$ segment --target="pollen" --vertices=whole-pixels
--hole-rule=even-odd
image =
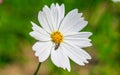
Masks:
[[[63,35],[58,31],[54,32],[51,34],[52,41],[56,44],[61,44],[59,43],[63,42]]]

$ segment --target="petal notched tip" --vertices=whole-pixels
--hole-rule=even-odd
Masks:
[[[34,22],[30,21],[30,22],[34,27]]]
[[[33,37],[34,32],[33,31],[28,34]]]
[[[62,4],[60,5],[64,7],[66,5]]]
[[[90,36],[93,35],[92,31],[91,33],[90,31]]]
[[[83,13],[79,13],[79,16],[82,17]]]
[[[57,2],[56,5],[57,6],[59,7],[59,4]]]

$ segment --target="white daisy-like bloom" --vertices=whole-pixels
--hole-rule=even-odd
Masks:
[[[69,59],[70,59],[79,65],[85,65],[85,63],[88,63],[87,59],[91,59],[91,56],[85,51],[82,48],[88,47],[92,45],[90,42],[91,40],[88,38],[93,34],[90,32],[78,32],[80,31],[86,26],[88,22],[84,20],[83,16],[82,18],[82,13],[78,13],[78,9],[75,9],[71,11],[65,16],[65,11],[64,4],[59,5],[58,3],[54,4],[51,4],[50,9],[48,6],[44,6],[42,10],[43,11],[39,11],[38,18],[38,19],[40,23],[41,27],[32,22],[31,23],[33,27],[32,26],[33,31],[31,32],[30,33],[31,36],[37,40],[38,40],[33,46],[32,48],[35,52],[35,57],[36,55],[39,59],[39,62],[44,62],[50,55],[50,57],[52,61],[56,66],[61,68],[66,69],[69,71],[71,70],[70,63]]]

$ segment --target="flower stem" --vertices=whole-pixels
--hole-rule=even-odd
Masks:
[[[34,74],[34,75],[38,75],[37,74],[41,65],[41,63],[40,61]]]

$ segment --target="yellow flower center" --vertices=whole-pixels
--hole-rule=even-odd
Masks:
[[[56,44],[61,44],[59,43],[63,42],[63,35],[58,31],[54,32],[51,34],[52,41]]]

